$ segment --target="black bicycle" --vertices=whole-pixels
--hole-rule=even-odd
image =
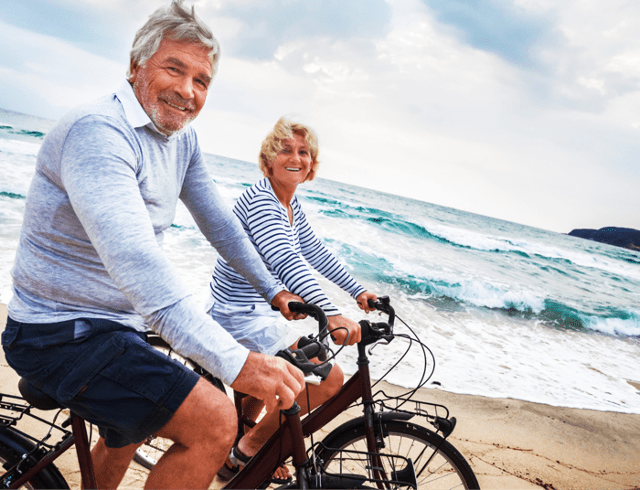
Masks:
[[[5,394],[0,394],[0,462],[5,471],[0,477],[0,488],[69,489],[69,485],[53,462],[65,452],[75,446],[80,470],[82,487],[88,489],[97,487],[90,450],[90,444],[84,419],[73,413],[65,414],[66,410],[56,401],[23,379],[19,380],[19,390],[22,397]],[[27,418],[40,423],[46,431],[45,436],[36,437],[17,428],[17,423]],[[52,421],[40,417],[36,412],[53,410],[57,412]],[[57,422],[59,418],[63,418],[61,422]]]
[[[362,339],[358,346],[358,371],[346,382],[341,391],[301,420],[295,403],[291,410],[283,411],[286,421],[242,470],[223,488],[265,488],[272,485],[271,477],[276,469],[285,464],[291,466],[295,476],[293,481],[278,488],[461,488],[470,489],[479,487],[476,477],[465,458],[447,439],[454,429],[456,420],[443,405],[415,401],[411,399],[417,390],[426,383],[433,371],[427,372],[428,358],[434,359],[429,350],[405,323],[408,333],[393,332],[396,315],[387,296],[370,305],[389,316],[387,322],[373,323],[361,320]],[[397,397],[389,396],[381,390],[373,394],[369,370],[369,356],[373,345],[389,343],[397,338],[408,340],[408,350],[415,345],[422,349],[424,365],[417,387]],[[304,347],[295,351],[286,350],[280,354],[306,373],[317,373],[321,377],[325,363],[318,365],[307,360],[327,348],[326,318],[322,310],[314,305],[290,303],[291,310],[309,314],[318,320],[320,333],[298,344]],[[150,468],[172,442],[160,438],[152,438],[136,453],[136,461]],[[354,418],[334,429],[320,442],[314,442],[314,434],[349,408],[362,406],[363,416]],[[237,441],[243,434],[243,428],[253,423],[242,412],[241,396],[235,396],[239,420]],[[179,358],[163,340],[156,338],[150,341],[170,356]],[[214,378],[196,364],[186,360],[187,364],[214,382]],[[404,354],[389,371],[402,361]],[[325,362],[336,356],[334,352]]]
[[[376,323],[361,321],[362,339],[358,346],[358,370],[335,396],[301,420],[297,404],[282,412],[285,416],[282,426],[224,488],[265,488],[273,484],[272,474],[285,463],[293,467],[294,479],[279,488],[463,488],[467,489],[478,488],[477,479],[464,457],[446,440],[455,427],[455,420],[444,406],[411,400],[417,388],[397,397],[387,396],[382,390],[373,394],[369,370],[370,346],[403,338],[422,348],[425,356],[425,367],[419,387],[429,378],[426,368],[427,349],[407,325],[409,333],[394,332],[395,313],[386,297],[370,305],[388,315],[388,321]],[[84,488],[96,488],[84,421],[73,414],[61,423],[55,422],[64,410],[56,402],[23,381],[19,384],[23,398],[0,393],[0,461],[5,471],[0,477],[0,488],[70,488],[54,462],[56,458],[75,445]],[[299,303],[290,305],[293,310],[310,314],[319,321],[320,334],[299,343],[302,347],[293,351],[287,349],[279,354],[308,374],[323,377],[328,373],[327,363],[334,355],[319,365],[308,360],[326,354],[327,320],[320,308]],[[364,416],[354,418],[334,429],[320,442],[314,442],[314,434],[348,408],[361,405]],[[50,427],[44,437],[35,437],[17,427],[25,417],[31,417]],[[58,416],[51,422],[35,414],[39,410],[58,410]],[[223,388],[218,381],[195,364],[191,364],[198,372]],[[157,338],[151,341],[158,347],[171,348]],[[245,425],[238,402],[239,427]]]

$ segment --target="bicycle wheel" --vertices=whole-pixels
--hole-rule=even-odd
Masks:
[[[134,454],[134,461],[146,468],[150,470],[173,443],[173,441],[161,437],[151,436]],[[216,378],[190,359],[186,359],[178,354],[161,338],[155,335],[149,335],[147,340],[149,344],[166,355],[171,359],[184,365],[206,379],[224,392],[226,393],[224,386],[220,379]]]
[[[455,488],[466,489],[479,488],[476,477],[464,457],[447,441],[437,434],[421,426],[403,421],[392,420],[382,422],[382,435],[377,424],[376,436],[381,456],[381,462],[387,482],[385,488],[451,489]],[[375,488],[374,477],[371,470],[372,465],[368,455],[364,424],[355,425],[346,423],[343,431],[338,428],[324,440],[317,452],[317,459],[327,476],[337,475],[348,478],[345,485],[356,487],[359,481],[364,488]]]
[[[23,455],[27,454],[35,448],[35,444],[27,439],[11,428],[3,427],[0,430],[0,465],[6,470],[11,468],[16,464],[23,459]],[[50,464],[42,470],[28,483],[20,488],[39,489],[69,489],[68,484],[54,464]],[[33,456],[25,461],[27,467],[32,466],[36,461]],[[7,488],[11,482],[5,481],[0,481],[0,488]]]

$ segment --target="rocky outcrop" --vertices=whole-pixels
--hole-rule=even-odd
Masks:
[[[640,230],[631,229],[631,228],[607,227],[598,230],[590,229],[576,229],[571,231],[569,235],[592,240],[599,242],[630,249],[640,251]]]

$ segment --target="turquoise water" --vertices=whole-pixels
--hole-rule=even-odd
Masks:
[[[433,350],[436,361],[434,377],[441,389],[456,392],[523,399],[554,405],[640,413],[640,394],[628,381],[639,382],[640,330],[640,253],[332,181],[317,179],[300,187],[299,195],[314,229],[346,264],[354,276],[370,290],[391,296],[400,316],[418,331],[421,338]],[[10,296],[10,269],[18,236],[24,202],[39,146],[53,122],[0,110],[0,246],[0,301],[7,303]],[[181,207],[165,241],[165,250],[187,280],[195,296],[203,302],[216,254],[200,235],[186,210]],[[262,177],[254,164],[206,154],[211,173],[229,204],[247,187]],[[389,381],[409,387],[422,363],[416,351],[390,375]],[[380,376],[406,348],[400,340],[384,348],[377,347],[373,372]],[[361,316],[349,297],[321,279],[324,288],[346,314],[358,320]],[[354,352],[342,352],[341,363],[347,372],[352,370]],[[301,331],[313,328],[309,322],[297,322]]]

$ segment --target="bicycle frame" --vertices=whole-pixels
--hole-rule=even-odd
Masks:
[[[75,444],[81,476],[82,487],[88,489],[97,487],[90,451],[90,446],[84,419],[72,413],[70,419],[64,422],[61,428],[52,423],[30,413],[32,406],[24,406],[2,401],[2,408],[18,411],[53,427],[57,427],[64,432],[62,439],[54,446],[47,450],[33,466],[23,473],[20,467],[25,458],[0,476],[0,483],[9,484],[7,488],[18,488],[27,483],[40,471],[52,463]],[[14,425],[16,420],[10,418],[4,421],[6,426]],[[11,395],[3,394],[1,399],[8,397],[24,400]],[[28,435],[21,431],[14,429],[17,433],[31,439]],[[71,432],[63,430],[71,424]]]
[[[327,401],[302,420],[299,416],[299,409],[294,413],[286,413],[285,421],[272,437],[265,443],[259,451],[247,464],[224,488],[256,488],[272,475],[274,469],[282,465],[288,457],[292,456],[299,483],[303,489],[306,483],[305,475],[301,473],[307,460],[304,438],[319,430],[334,419],[359,398],[363,400],[369,453],[377,453],[373,424],[373,405],[369,367],[369,362],[364,345],[358,343],[358,371],[347,381],[336,395]],[[385,479],[385,475],[380,474],[380,470],[376,469],[376,473],[380,479]],[[381,468],[380,464],[374,459],[374,467]]]

